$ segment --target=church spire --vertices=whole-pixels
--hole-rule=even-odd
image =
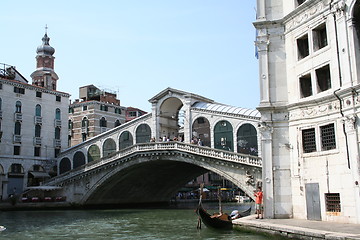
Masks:
[[[56,88],[58,77],[54,70],[54,61],[55,57],[53,55],[55,52],[55,48],[51,47],[49,43],[50,39],[47,34],[47,28],[48,30],[47,24],[45,28],[45,33],[42,39],[42,45],[38,46],[36,52],[37,69],[31,75],[33,85],[40,86],[50,90],[56,90]]]

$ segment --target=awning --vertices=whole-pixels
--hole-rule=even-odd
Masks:
[[[30,190],[41,190],[46,191],[57,190],[62,189],[62,187],[54,186],[35,186],[31,187],[28,187],[25,189]]]
[[[28,173],[30,174],[35,178],[50,178],[50,175],[48,173],[44,172],[38,172],[32,171]]]

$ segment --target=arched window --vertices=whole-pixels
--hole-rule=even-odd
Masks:
[[[100,150],[98,146],[97,145],[93,145],[89,147],[88,152],[88,162],[95,161],[100,159]]]
[[[258,154],[257,131],[253,125],[246,123],[248,124],[244,124],[238,129],[237,136],[237,152],[240,153],[248,154],[256,156],[258,155]]]
[[[22,104],[20,101],[17,101],[16,104],[16,111],[14,112],[18,113],[22,113],[21,112],[22,108],[21,110]]]
[[[100,127],[107,127],[107,122],[105,118],[103,116],[100,120]]]
[[[110,138],[109,138],[107,139],[106,139],[103,145],[103,157],[105,157],[116,151],[116,144],[114,140]]]
[[[37,104],[35,110],[35,116],[36,116],[40,117],[41,115],[41,105]]]
[[[61,159],[59,166],[59,173],[61,174],[71,170],[71,163],[69,158],[65,157],[66,158]]]
[[[118,120],[116,120],[114,126],[115,127],[122,125],[120,124],[122,123]]]
[[[55,114],[55,119],[57,120],[61,120],[61,112],[59,108],[57,108]]]
[[[72,130],[73,128],[73,122],[70,120],[68,120],[68,126],[69,130]]]
[[[41,137],[41,125],[40,124],[36,124],[35,127],[35,137]]]
[[[75,153],[73,160],[73,169],[74,169],[85,164],[85,155],[80,151],[79,151]]]
[[[85,116],[82,120],[82,127],[88,127],[88,120]]]
[[[230,122],[224,120],[219,122],[215,125],[214,132],[214,145],[216,149],[220,149],[229,151],[233,151],[234,147],[233,140],[233,128]]]
[[[18,122],[15,122],[14,136],[15,135],[21,135],[21,123],[17,121]]]
[[[136,130],[136,143],[145,143],[150,141],[151,135],[151,128],[146,124],[142,124],[138,126]]]
[[[56,127],[55,130],[55,139],[60,139],[60,134],[61,130],[60,132],[60,127]]]

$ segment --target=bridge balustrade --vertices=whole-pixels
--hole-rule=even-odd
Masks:
[[[64,181],[73,177],[78,176],[87,172],[91,170],[96,169],[112,162],[122,159],[124,159],[134,153],[138,153],[145,152],[161,150],[179,150],[190,153],[207,157],[214,158],[225,161],[232,162],[241,163],[246,165],[258,167],[262,167],[262,162],[260,157],[238,153],[231,152],[190,144],[179,142],[152,142],[150,143],[143,143],[137,144],[113,153],[109,155],[98,160],[93,161],[86,164],[47,181],[45,184],[52,185],[57,185]]]

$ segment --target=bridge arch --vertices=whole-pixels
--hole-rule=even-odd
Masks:
[[[210,159],[198,158],[186,153],[177,153],[173,152],[162,154],[140,154],[136,157],[128,160],[124,160],[121,164],[114,164],[106,168],[109,170],[95,182],[88,183],[89,189],[78,202],[85,205],[110,204],[153,202],[168,202],[171,197],[175,195],[177,191],[189,181],[209,171],[214,172],[232,182],[250,196],[253,196],[254,186],[248,184],[246,172],[254,172],[255,179],[261,180],[261,168],[256,173],[248,167],[239,166],[234,168],[234,166],[214,161]]]
[[[82,151],[78,151],[74,154],[73,161],[73,169],[75,169],[85,164],[86,162],[84,153]]]
[[[239,153],[248,154],[256,156],[258,156],[258,138],[257,131],[253,124],[244,122],[246,123],[241,124],[237,131],[236,136],[236,140],[237,152]]]
[[[195,118],[192,124],[192,129],[193,137],[195,137],[201,139],[203,146],[211,147],[211,132],[210,123],[206,116],[199,116]]]
[[[120,134],[119,141],[119,150],[121,150],[133,145],[133,138],[132,134],[128,131],[124,131]]]
[[[233,129],[232,125],[229,121],[225,120],[220,120],[215,124],[214,129],[214,146],[216,149],[220,149],[230,151],[234,151]]]
[[[99,146],[95,144],[91,145],[88,149],[87,155],[88,157],[88,162],[99,160],[101,158],[101,154]]]
[[[59,174],[61,174],[67,172],[71,170],[71,162],[69,158],[67,157],[63,157],[65,158],[62,158],[59,164]]]
[[[150,142],[151,136],[151,129],[149,125],[145,123],[141,123],[136,129],[136,143],[143,143]]]
[[[115,152],[116,152],[116,143],[112,138],[108,138],[104,141],[103,146],[103,157],[105,157]]]

